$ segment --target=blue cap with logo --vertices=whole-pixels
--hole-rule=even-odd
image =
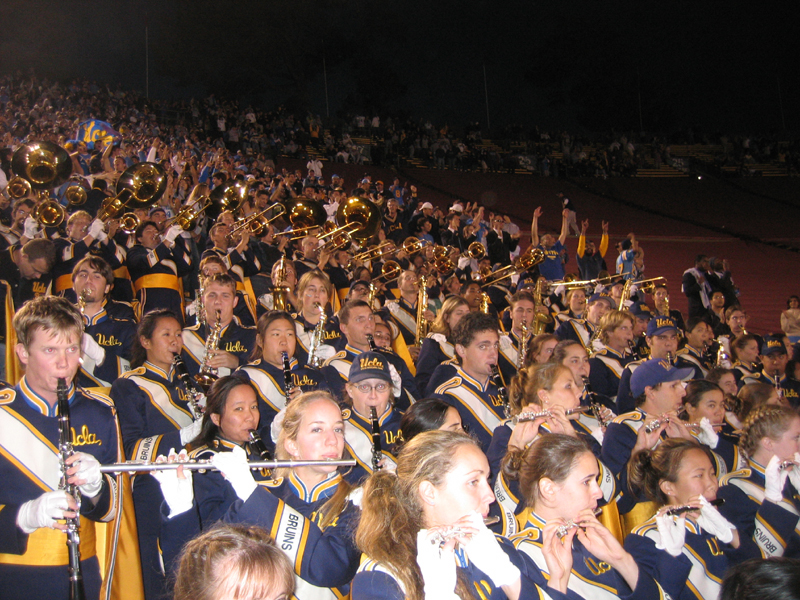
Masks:
[[[654,387],[661,383],[690,379],[694,372],[693,368],[677,368],[668,361],[664,359],[650,359],[642,363],[634,370],[630,380],[630,389],[633,397],[637,398],[644,393],[646,387]]]
[[[761,354],[765,356],[774,353],[780,353],[787,354],[787,351],[782,338],[783,337],[770,335],[763,338],[763,342],[761,348]]]
[[[652,312],[650,308],[646,303],[642,302],[636,302],[628,309],[636,318],[649,321],[653,316]]]
[[[355,357],[351,365],[348,381],[350,383],[356,383],[363,380],[373,378],[382,379],[388,382],[392,383],[391,373],[389,367],[389,363],[385,356],[376,352],[365,352]]]
[[[617,306],[615,300],[606,292],[599,292],[601,293],[596,293],[591,296],[588,301],[588,304],[591,304],[597,301],[602,300],[606,301],[609,305],[611,310],[616,310]]]
[[[647,338],[670,331],[674,331],[677,332],[678,327],[674,320],[670,317],[664,316],[656,316],[649,321],[646,333]]]

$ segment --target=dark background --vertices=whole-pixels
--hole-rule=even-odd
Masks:
[[[798,130],[798,23],[796,6],[769,2],[609,1],[517,2],[461,1],[263,0],[256,2],[204,1],[6,1],[0,4],[0,74],[35,68],[37,75],[60,79],[85,77],[146,92],[145,29],[149,40],[149,93],[151,98],[234,97],[269,108],[282,104],[295,111],[311,110],[317,114],[404,113],[461,128],[468,120],[486,124],[486,90],[492,128],[514,124],[575,131],[639,131],[641,125],[646,131],[754,134]],[[326,108],[323,61],[327,72],[328,104]]]

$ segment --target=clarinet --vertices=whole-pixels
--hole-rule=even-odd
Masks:
[[[380,425],[377,414],[376,407],[372,406],[371,405],[370,410],[372,446],[372,467],[373,471],[377,471],[381,469],[380,463],[382,456],[381,436]]]
[[[272,460],[271,454],[265,445],[259,433],[255,430],[248,430],[249,439],[247,444],[251,451],[259,456],[264,461]]]
[[[501,373],[497,364],[492,364],[491,369],[492,373],[491,377],[498,390],[498,395],[503,402],[505,418],[510,418],[510,405],[508,391],[503,382]]]
[[[589,377],[583,377],[584,388],[590,400],[589,407],[594,417],[598,422],[599,426],[603,428],[607,427],[608,423],[602,416],[601,405],[595,401],[595,394],[591,387]]]
[[[184,390],[189,398],[191,409],[195,420],[202,418],[205,395],[195,384],[194,380],[190,375],[180,354],[176,353],[173,358],[173,367],[176,375]]]
[[[371,352],[379,352],[379,349],[375,343],[373,334],[366,334],[366,336],[369,346]]]
[[[59,418],[59,454],[62,477],[59,487],[75,499],[79,507],[81,502],[80,489],[75,485],[67,483],[67,468],[66,459],[73,455],[74,451],[71,440],[70,411],[66,382],[65,378],[59,378],[57,384],[57,394]],[[80,560],[80,515],[78,514],[74,517],[66,519],[67,529],[67,542],[69,557],[68,571],[70,583],[69,600],[85,600],[85,593]]]
[[[284,385],[285,395],[288,404],[291,394],[296,387],[292,378],[290,360],[287,352],[281,352],[283,364]]]

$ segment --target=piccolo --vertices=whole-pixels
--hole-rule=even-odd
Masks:
[[[779,468],[781,470],[785,470],[791,468],[791,467],[800,466],[800,463],[797,462],[793,460],[785,460],[780,463]]]
[[[161,463],[138,461],[130,461],[104,465],[100,465],[100,472],[107,473],[140,472],[162,470],[176,470],[182,466],[187,470],[197,471],[212,470],[217,470],[210,460],[200,460],[184,462],[165,462]],[[283,460],[261,461],[248,461],[249,469],[269,469],[290,468],[310,466],[355,466],[357,462],[353,459],[344,459],[340,460]]]
[[[458,527],[452,527],[438,532],[431,538],[431,543],[441,545],[453,538],[465,535],[462,529]],[[484,517],[483,520],[484,525],[489,526],[499,523],[501,517],[495,516]]]
[[[522,422],[527,422],[535,420],[539,418],[550,417],[552,416],[552,412],[548,410],[545,410],[540,412],[523,412],[512,418],[512,423],[515,424]],[[569,416],[573,414],[586,413],[592,411],[592,406],[585,406],[565,410],[565,415]]]
[[[702,507],[695,506],[689,505],[683,505],[668,509],[665,513],[666,515],[671,516],[678,515],[687,512],[692,511],[701,510]],[[707,502],[712,506],[717,507],[723,505],[725,501],[723,498],[719,498]]]
[[[565,524],[558,527],[556,531],[556,535],[560,538],[565,537],[570,529],[580,527],[580,522],[577,522],[570,519]],[[594,512],[595,517],[599,516],[602,512],[602,508],[597,508]]]

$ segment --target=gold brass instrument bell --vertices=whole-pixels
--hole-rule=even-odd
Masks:
[[[27,143],[16,150],[12,158],[11,167],[16,176],[9,184],[11,198],[20,199],[34,192],[40,200],[31,215],[42,227],[58,227],[66,219],[66,211],[58,202],[49,198],[49,191],[60,186],[68,180],[72,173],[72,161],[66,150],[52,142],[43,141]]]
[[[482,280],[481,287],[486,287],[497,283],[502,280],[524,272],[531,269],[536,265],[544,261],[544,254],[541,249],[537,248],[519,256],[512,264],[490,273],[485,278],[481,272]]]
[[[289,202],[286,206],[286,217],[291,225],[291,229],[274,234],[277,236],[286,235],[290,235],[292,240],[300,239],[313,231],[325,225],[333,226],[333,223],[326,222],[327,218],[327,214],[325,210],[318,202],[301,197]]]
[[[434,255],[432,263],[433,268],[442,275],[454,270],[457,266],[457,260],[468,255],[469,259],[480,260],[486,256],[486,250],[482,243],[476,241],[471,243],[466,251],[462,253],[454,260],[450,255],[458,249],[447,246],[434,246]]]
[[[165,170],[156,163],[145,162],[133,165],[124,171],[119,178],[116,187],[116,196],[107,198],[102,204],[97,216],[100,220],[105,222],[109,220],[120,218],[127,209],[141,209],[148,208],[157,202],[166,190],[167,180]]]
[[[202,183],[195,185],[186,202],[185,206],[180,209],[177,214],[163,222],[161,226],[163,231],[165,231],[174,224],[178,225],[185,231],[191,231],[197,227],[199,216],[209,208],[212,204],[209,194],[209,187],[205,184]]]
[[[321,249],[327,252],[333,252],[350,244],[354,241],[363,242],[372,237],[378,230],[382,221],[382,215],[380,210],[372,201],[358,197],[352,197],[339,204],[336,216],[336,223],[337,227],[319,236],[320,239],[328,239]]]
[[[263,236],[268,230],[269,224],[286,213],[286,209],[283,204],[276,203],[259,212],[253,214],[237,222],[231,229],[227,237],[232,238],[245,229],[249,229],[251,234],[257,237]],[[274,213],[269,216],[265,216],[269,213]]]

